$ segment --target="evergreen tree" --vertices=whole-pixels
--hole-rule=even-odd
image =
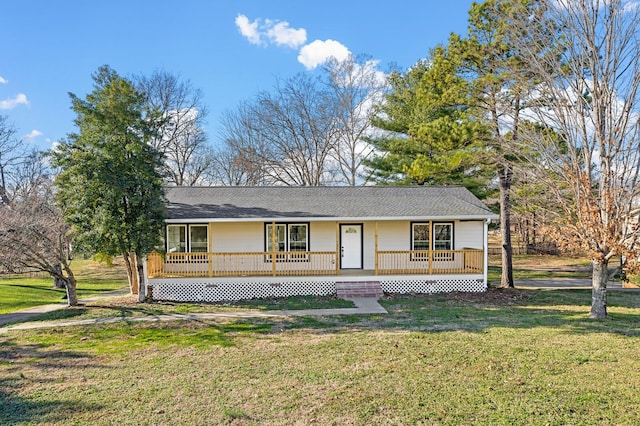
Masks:
[[[71,93],[72,108],[78,117],[74,120],[79,132],[68,135],[68,140],[60,144],[52,154],[52,164],[60,169],[55,181],[58,191],[58,201],[62,205],[66,220],[71,226],[76,247],[84,251],[108,256],[123,255],[127,266],[130,287],[134,294],[139,288],[140,301],[144,298],[142,263],[144,256],[160,244],[164,220],[164,199],[161,174],[162,155],[147,142],[152,135],[149,124],[152,120],[144,115],[145,96],[136,90],[133,83],[121,77],[108,66],[103,66],[93,75],[94,89],[84,100]]]

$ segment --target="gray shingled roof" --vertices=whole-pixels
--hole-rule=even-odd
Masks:
[[[269,219],[278,220],[289,218],[299,219],[304,218],[320,220],[324,218],[378,219],[409,218],[473,219],[486,218],[498,218],[487,207],[465,188],[449,186],[445,187],[416,186],[388,187],[366,186],[354,187],[237,187],[166,187],[168,220],[231,220]]]

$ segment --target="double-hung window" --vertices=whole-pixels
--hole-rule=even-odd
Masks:
[[[433,250],[440,251],[448,251],[453,249],[453,223],[433,223]],[[434,254],[434,260],[452,260],[452,253],[444,253],[440,252]]]
[[[167,253],[185,253],[189,252],[200,253],[208,251],[208,226],[205,224],[172,224],[166,226],[166,249]]]
[[[273,251],[280,252],[289,252],[289,255],[276,255],[277,260],[307,260],[306,254],[301,254],[308,251],[309,245],[309,236],[308,229],[309,225],[306,223],[280,223],[275,225],[275,234],[272,224],[266,224],[265,229],[265,251],[269,252]],[[302,252],[299,254],[295,254],[291,252]]]
[[[412,223],[412,250],[417,251],[413,253],[412,260],[426,260],[428,256],[430,233],[430,223]]]
[[[449,251],[453,249],[453,223],[428,223],[415,222],[411,224],[411,238],[412,260],[424,260],[428,259],[428,250],[436,251],[433,256],[433,260],[451,260],[453,254],[442,251]]]
[[[189,236],[190,252],[208,252],[208,225],[189,225]]]
[[[167,238],[166,242],[167,246],[166,249],[167,253],[183,253],[187,251],[187,240],[186,235],[187,225],[167,225]]]

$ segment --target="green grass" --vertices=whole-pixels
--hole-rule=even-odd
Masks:
[[[122,318],[174,314],[201,313],[219,313],[245,311],[288,310],[342,308],[351,308],[355,307],[353,302],[330,296],[325,297],[315,296],[296,296],[283,298],[261,299],[219,303],[177,303],[169,302],[137,303],[136,297],[126,296],[110,298],[85,303],[81,305],[45,313],[29,318],[29,321],[43,321],[91,319],[117,317]]]
[[[69,424],[190,424],[277,425],[285,424],[430,425],[489,424],[493,425],[636,424],[640,414],[637,362],[640,346],[640,292],[609,291],[609,320],[589,320],[590,292],[579,290],[492,290],[485,294],[448,294],[385,298],[381,301],[389,315],[341,316],[306,318],[223,319],[207,321],[180,321],[153,324],[129,323],[10,332],[0,336],[0,424],[64,425]]]
[[[35,278],[24,276],[12,275],[8,276],[0,276],[0,314],[12,312],[40,305],[63,302],[66,294],[66,289],[57,289],[53,287],[53,280],[49,278]],[[77,293],[80,298],[112,291],[127,287],[127,280],[126,275],[121,267],[108,268],[101,264],[88,260],[77,260],[72,262],[72,268],[77,279]]]

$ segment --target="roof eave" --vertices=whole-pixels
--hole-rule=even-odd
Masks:
[[[498,220],[499,216],[495,214],[491,213],[490,214],[478,215],[479,214],[469,215],[433,216],[404,216],[382,217],[290,217],[263,217],[241,218],[182,218],[166,219],[165,222],[173,224],[190,223],[207,223],[268,222],[351,222],[374,221],[430,221],[473,220]]]

